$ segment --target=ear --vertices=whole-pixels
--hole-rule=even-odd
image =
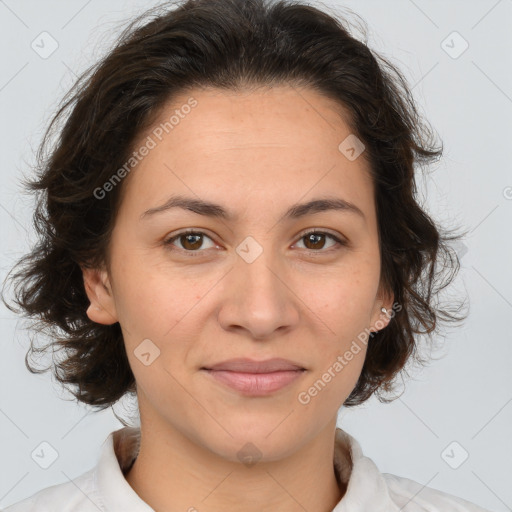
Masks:
[[[112,289],[107,271],[102,269],[82,268],[85,288],[90,304],[87,310],[87,314],[90,320],[100,324],[109,325],[116,323],[118,321]]]
[[[383,330],[389,323],[392,317],[393,311],[392,307],[394,299],[394,294],[391,292],[386,292],[379,294],[373,308],[371,319],[371,326],[369,330],[372,332],[377,332]],[[385,313],[381,311],[381,308],[386,308],[387,312]]]

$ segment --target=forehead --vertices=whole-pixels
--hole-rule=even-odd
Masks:
[[[158,118],[140,140],[150,137],[157,143],[130,176],[139,199],[147,204],[162,199],[170,192],[193,194],[204,199],[225,203],[227,197],[232,204],[250,197],[257,200],[295,202],[309,194],[315,195],[339,191],[345,199],[354,203],[366,203],[373,199],[373,187],[364,153],[357,159],[351,161],[339,146],[352,135],[345,110],[336,102],[310,89],[287,86],[269,88],[239,92],[214,89],[193,89],[176,96],[162,109]],[[192,104],[196,103],[193,108],[183,106]]]
[[[173,128],[172,133],[175,143],[180,145],[194,143],[190,138],[191,130],[202,139],[202,145],[209,154],[214,154],[219,151],[256,148],[285,148],[288,156],[314,154],[318,158],[318,153],[337,154],[340,138],[350,135],[351,131],[348,125],[348,112],[337,102],[310,89],[282,85],[282,86],[237,92],[210,88],[199,90],[192,90],[177,97],[163,110],[156,125],[164,123],[173,110],[180,110],[193,97],[198,105],[181,119],[178,125]]]

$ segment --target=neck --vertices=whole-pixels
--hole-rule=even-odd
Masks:
[[[143,500],[156,511],[192,511],[208,512],[225,509],[235,512],[259,512],[263,510],[272,510],[276,512],[312,510],[323,512],[331,512],[346,492],[346,485],[337,481],[333,463],[334,450],[335,420],[315,438],[287,457],[271,461],[261,460],[251,466],[227,460],[195,442],[169,426],[145,428],[141,416],[141,434],[140,451],[134,464],[125,477],[128,483]]]

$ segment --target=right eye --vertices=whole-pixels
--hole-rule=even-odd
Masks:
[[[174,251],[174,242],[179,241],[182,246],[179,250],[186,253],[190,256],[197,256],[194,254],[189,254],[196,252],[204,252],[199,250],[203,244],[204,237],[211,240],[211,238],[203,232],[191,229],[182,232],[174,235],[164,241],[164,245]]]

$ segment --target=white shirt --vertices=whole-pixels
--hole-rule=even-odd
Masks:
[[[135,427],[124,427],[109,434],[102,446],[100,458],[96,466],[75,479],[40,490],[30,497],[6,508],[5,512],[142,512],[155,512],[152,508],[142,500],[124,478],[124,474],[131,466],[138,453],[140,442],[140,429]],[[374,462],[363,454],[360,445],[357,440],[341,429],[337,428],[335,440],[334,467],[339,480],[347,484],[347,492],[331,512],[442,512],[489,512],[488,510],[462,499],[431,488],[425,487],[414,481],[402,477],[380,472]]]

